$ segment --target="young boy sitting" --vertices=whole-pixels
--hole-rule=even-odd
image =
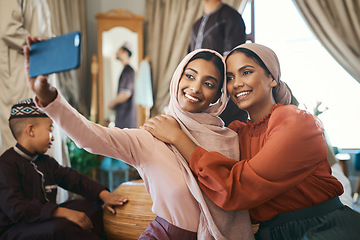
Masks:
[[[28,99],[15,104],[12,108],[9,123],[12,132],[17,142],[16,146],[9,149],[0,156],[0,239],[87,239],[102,239],[103,234],[102,213],[102,206],[115,215],[113,206],[126,204],[126,197],[110,193],[105,187],[93,180],[68,167],[63,167],[53,158],[45,154],[54,139],[52,135],[53,122],[46,114],[36,107],[32,99]],[[60,204],[56,204],[56,195],[58,186],[75,193],[82,195],[84,199],[73,200]]]

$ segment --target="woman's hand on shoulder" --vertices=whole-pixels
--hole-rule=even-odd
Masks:
[[[198,146],[182,131],[179,124],[176,119],[169,115],[161,115],[150,119],[144,124],[141,128],[146,130],[152,134],[155,137],[164,142],[172,144],[176,146],[176,147],[187,161],[189,162],[192,154]]]
[[[145,124],[140,128],[146,130],[149,132],[155,137],[164,142],[172,144],[175,144],[176,140],[179,135],[179,134],[183,134],[183,133],[176,119],[169,115],[158,115],[158,116],[151,118],[147,121],[146,120]]]

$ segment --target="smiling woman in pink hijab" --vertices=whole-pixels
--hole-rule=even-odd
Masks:
[[[343,191],[341,183],[331,175],[331,169],[327,159],[327,150],[323,134],[323,126],[315,116],[290,104],[291,95],[280,78],[280,65],[276,55],[270,48],[254,43],[247,43],[237,47],[230,52],[226,59],[227,91],[238,107],[247,111],[249,115],[247,123],[234,121],[228,127],[237,132],[240,144],[240,159],[231,159],[218,152],[210,151],[191,141],[169,117],[157,117],[149,120],[145,126],[153,135],[176,146],[189,162],[193,172],[197,177],[201,188],[209,198],[219,206],[227,210],[249,209],[253,223],[260,223],[259,230],[255,235],[256,239],[276,240],[311,239],[354,239],[360,239],[360,214],[341,203],[338,197]]]
[[[48,83],[46,77],[40,76],[36,78],[27,78],[29,86],[36,94],[35,100],[38,106],[63,128],[70,138],[80,147],[92,153],[99,154],[123,160],[137,169],[153,202],[152,210],[157,216],[139,239],[170,239],[174,240],[193,239],[254,239],[248,211],[225,211],[210,201],[201,191],[188,165],[176,148],[159,140],[143,129],[125,129],[104,127],[89,121],[68,104],[60,93]],[[169,107],[170,113],[179,123],[188,136],[205,149],[218,151],[227,156],[235,159],[239,158],[238,139],[236,133],[224,127],[222,120],[218,116],[225,108],[228,97],[225,84],[224,61],[221,55],[212,50],[197,50],[187,55],[178,66],[171,81],[170,92],[171,98]],[[28,62],[29,46],[24,49]],[[30,42],[38,40],[35,38],[28,38]]]

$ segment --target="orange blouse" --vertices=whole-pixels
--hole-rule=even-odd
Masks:
[[[315,205],[342,194],[343,190],[341,183],[331,175],[331,169],[327,159],[327,151],[321,122],[313,115],[292,105],[275,105],[270,113],[257,123],[235,121],[228,126],[239,134],[241,159],[237,161],[226,157],[216,152],[209,152],[198,146],[192,155],[190,163],[191,168],[198,178],[201,189],[218,205],[226,210],[249,209],[253,223],[271,219],[280,213],[296,210]]]

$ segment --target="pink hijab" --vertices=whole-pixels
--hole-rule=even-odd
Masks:
[[[180,79],[181,79],[183,72],[189,61],[195,54],[204,51],[210,52],[216,54],[222,61],[225,69],[225,65],[223,57],[215,51],[204,49],[199,49],[188,54],[180,63],[174,73],[171,81],[170,90],[169,114],[173,116],[179,123],[183,131],[198,145],[209,151],[214,151],[219,152],[228,157],[234,159],[239,159],[240,155],[238,137],[236,133],[228,128],[224,127],[224,123],[218,116],[225,108],[229,97],[226,91],[226,82],[225,71],[223,77],[224,81],[221,96],[217,102],[209,106],[205,111],[197,113],[191,113],[183,110],[178,103],[177,94]],[[202,192],[187,163],[175,146],[171,146],[174,153],[176,154],[186,182],[189,189],[198,202],[201,211],[198,232],[198,239],[217,239],[221,240],[238,239],[254,239],[252,228],[248,211],[225,211],[216,205]]]

